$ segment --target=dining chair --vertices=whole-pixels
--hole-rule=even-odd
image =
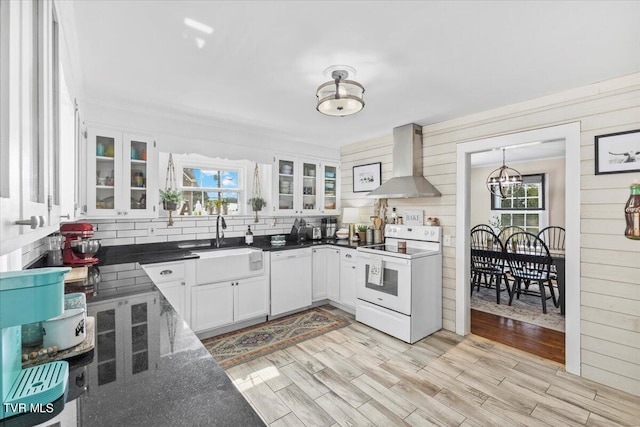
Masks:
[[[474,230],[481,229],[486,230],[492,232],[494,232],[493,228],[490,225],[486,224],[478,224],[471,228],[471,232],[476,231]]]
[[[525,232],[526,231],[522,228],[518,226],[509,226],[504,228],[500,231],[500,232],[498,236],[500,240],[503,244],[504,245],[509,237],[510,237],[515,233],[521,232]]]
[[[510,296],[509,305],[511,305],[515,295],[519,300],[521,294],[540,296],[542,305],[543,313],[547,313],[546,299],[552,298],[553,303],[557,307],[559,303],[552,282],[551,271],[552,259],[548,247],[537,235],[526,232],[518,232],[508,237],[506,245],[506,256],[511,276],[515,279]],[[532,289],[531,284],[537,284],[539,289],[538,293]],[[549,289],[550,297],[546,294],[545,285]],[[518,242],[512,246],[512,241]]]
[[[538,237],[546,244],[550,251],[565,251],[565,228],[558,226],[549,226],[544,228],[538,233]]]
[[[472,273],[471,284],[471,295],[473,292],[474,285],[479,292],[481,283],[481,278],[485,278],[484,283],[487,287],[496,289],[496,303],[500,305],[500,295],[503,290],[506,290],[510,298],[512,293],[506,274],[506,263],[503,255],[504,247],[496,235],[491,231],[483,229],[477,229],[471,232],[471,269]],[[504,288],[501,286],[504,282]]]

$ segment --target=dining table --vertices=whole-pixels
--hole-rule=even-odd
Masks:
[[[565,266],[565,252],[558,250],[549,250],[552,265],[556,267],[558,294],[559,292],[559,302],[561,315],[565,315],[565,285],[566,281]],[[471,253],[472,257],[477,256],[489,258],[490,257],[507,263],[507,251],[511,252],[511,248],[505,247],[502,251],[498,245],[492,245],[491,247],[487,246],[483,248],[472,248]],[[539,253],[524,251],[520,248],[514,257],[525,262],[538,263],[542,262],[546,256]]]

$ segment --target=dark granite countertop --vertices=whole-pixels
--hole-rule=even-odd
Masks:
[[[193,253],[202,250],[228,249],[245,246],[243,237],[239,238],[226,238],[221,244],[220,248],[215,248],[215,243],[210,240],[198,240],[163,243],[156,243],[102,247],[96,256],[100,261],[97,266],[136,262],[146,264],[194,259],[199,257]],[[265,251],[278,251],[324,245],[329,245],[354,249],[365,244],[358,242],[351,242],[345,239],[308,240],[301,242],[287,241],[285,246],[273,247],[270,242],[271,236],[254,236],[254,246]]]
[[[126,288],[116,293],[102,292],[88,302],[88,315],[95,316],[96,348],[86,355],[71,361],[67,401],[60,415],[62,426],[167,426],[190,425],[241,426],[264,426],[263,422],[201,343],[155,286],[148,286],[133,290]],[[40,416],[25,414],[0,421],[1,426],[28,426],[47,421]],[[63,421],[72,420],[72,425]]]

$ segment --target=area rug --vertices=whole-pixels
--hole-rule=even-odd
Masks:
[[[479,293],[474,289],[469,306],[473,309],[533,324],[561,332],[565,332],[565,317],[560,314],[560,309],[555,307],[550,299],[547,302],[547,314],[543,314],[540,298],[539,296],[527,295],[521,295],[519,300],[514,297],[511,307],[508,304],[508,296],[507,292],[501,292],[501,296],[500,305],[496,304],[495,290],[481,286]],[[533,289],[537,290],[537,285],[531,285]]]
[[[290,346],[311,338],[319,336],[333,330],[341,328],[349,324],[347,320],[338,317],[318,308],[308,310],[254,326],[223,334],[201,341],[222,368],[227,369],[239,364],[252,360],[270,353]]]

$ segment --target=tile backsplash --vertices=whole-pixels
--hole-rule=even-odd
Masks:
[[[215,239],[216,231],[216,216],[188,216],[175,218],[173,227],[167,225],[167,218],[149,219],[99,219],[89,220],[94,229],[94,238],[101,239],[101,246],[109,246],[205,239]],[[290,232],[296,217],[277,217],[261,216],[256,224],[253,216],[225,216],[227,227],[224,231],[225,237],[240,237],[245,235],[249,224],[254,235],[286,234]],[[307,224],[320,226],[321,217],[304,217]]]

